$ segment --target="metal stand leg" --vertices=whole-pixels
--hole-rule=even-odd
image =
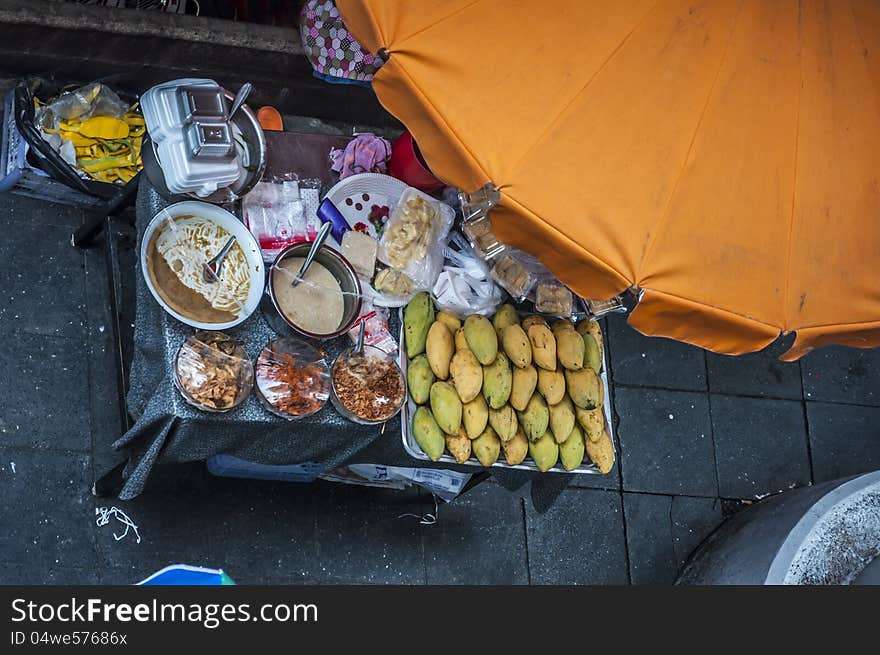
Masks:
[[[141,170],[133,179],[123,186],[91,217],[73,233],[72,240],[74,246],[80,248],[87,248],[94,245],[94,240],[104,228],[105,220],[117,214],[130,205],[134,201],[142,172]]]

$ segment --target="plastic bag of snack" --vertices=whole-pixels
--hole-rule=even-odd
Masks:
[[[266,409],[279,417],[291,420],[314,414],[324,406],[330,394],[330,373],[322,352],[313,346],[293,337],[286,337],[270,341],[259,355],[255,369],[257,396]]]
[[[411,187],[405,190],[386,224],[378,249],[378,259],[390,268],[403,272],[412,282],[415,290],[430,290],[442,270],[444,260],[443,249],[455,216],[454,209]]]
[[[228,411],[240,405],[249,395],[254,383],[254,369],[241,343],[222,332],[212,331],[199,331],[187,339],[178,350],[174,365],[174,382],[184,399],[190,404],[205,411],[214,412]]]
[[[373,305],[371,297],[364,297],[362,302],[360,315],[348,333],[353,343],[357,344],[361,322],[365,323],[364,343],[377,348],[389,354],[394,354],[397,350],[397,342],[391,334],[389,327],[389,313],[387,309]]]

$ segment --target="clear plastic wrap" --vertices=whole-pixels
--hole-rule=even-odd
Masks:
[[[471,314],[491,315],[502,301],[502,293],[489,276],[488,266],[476,256],[467,240],[458,232],[452,231],[450,235],[450,244],[444,249],[445,265],[432,289],[431,295],[437,309],[451,313],[461,318]]]
[[[190,404],[204,411],[215,412],[229,411],[242,403],[249,395],[254,383],[254,369],[241,343],[222,332],[212,331],[199,331],[187,339],[178,350],[174,365],[174,382],[184,399]]]
[[[389,354],[395,354],[397,349],[397,342],[390,332],[389,327],[389,313],[387,309],[374,306],[371,297],[363,297],[360,314],[354,325],[347,333],[355,344],[359,338],[360,324],[365,323],[364,343],[377,348]]]
[[[260,245],[264,261],[271,262],[283,248],[296,243],[313,240],[322,224],[317,216],[317,209],[320,202],[320,181],[311,179],[297,179],[295,175],[286,175],[258,183],[253,190],[244,197],[242,205],[245,223]]]
[[[40,108],[38,115],[39,124],[45,129],[58,129],[60,121],[83,120],[95,116],[103,116],[117,118],[124,116],[129,109],[129,105],[123,101],[119,97],[112,89],[101,83],[95,82],[73,90],[62,93],[57,98]]]
[[[404,375],[395,361],[393,356],[377,348],[365,345],[363,353],[355,353],[353,348],[345,351],[334,362],[332,370],[333,405],[341,415],[355,422],[366,424],[378,424],[386,421],[398,413],[406,399],[406,383]]]
[[[264,407],[273,414],[289,420],[305,417],[315,413],[323,407],[330,395],[330,374],[322,352],[314,347],[296,338],[288,337],[270,341],[261,352],[257,360],[255,371],[257,395]]]
[[[391,268],[404,272],[413,283],[415,290],[428,290],[432,288],[443,267],[443,249],[455,216],[452,208],[411,187],[405,190],[386,225],[379,243],[378,259]]]
[[[566,318],[572,317],[574,306],[574,297],[571,291],[565,286],[554,280],[546,280],[538,283],[535,288],[535,307],[538,312]]]

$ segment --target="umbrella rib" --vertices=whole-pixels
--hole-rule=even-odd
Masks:
[[[799,73],[798,97],[795,124],[794,163],[791,211],[789,223],[786,261],[784,290],[782,298],[783,306],[783,330],[789,330],[790,322],[789,311],[790,303],[788,302],[790,290],[791,267],[793,247],[793,241],[797,192],[798,166],[801,103],[802,99],[804,79],[803,64],[802,0],[798,1],[798,51]]]
[[[424,26],[412,33],[404,36],[398,41],[398,44],[402,44],[416,36],[435,27],[441,23],[463,12],[481,2],[481,0],[473,0],[473,1],[432,23]],[[400,50],[393,48],[389,48],[390,53],[400,52]],[[387,42],[384,47],[388,47]]]
[[[645,247],[636,273],[637,283],[642,279],[644,266],[653,250],[659,233],[669,216],[673,199],[686,170],[694,146],[722,70],[739,20],[744,0],[740,0],[736,15],[732,24],[729,35],[716,72],[694,130],[686,153],[661,215],[650,234],[649,241]]]
[[[633,281],[627,276],[601,258],[591,252],[583,245],[569,236],[554,225],[544,220],[540,215],[512,196],[508,192],[504,192],[504,196],[513,204],[517,206],[521,213],[526,212],[542,223],[561,237],[568,241],[581,250],[593,261],[610,271],[623,281],[626,285],[623,290],[633,285]]]
[[[427,105],[433,109],[437,116],[462,149],[469,155],[471,161],[482,174],[485,181],[495,182],[487,172],[471,150],[463,141],[443,115],[437,106],[417,83],[413,77],[408,73],[403,65],[398,61],[397,66],[402,74],[406,76],[411,86],[424,100]],[[428,153],[422,152],[422,153],[431,169]]]
[[[600,65],[558,113],[545,127],[533,142],[509,169],[514,172],[519,166],[544,139],[547,135],[572,105],[591,84],[594,80],[607,66],[614,57],[623,47],[659,4],[659,0],[657,0],[633,26],[630,30]]]

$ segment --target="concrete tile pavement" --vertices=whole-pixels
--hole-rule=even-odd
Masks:
[[[105,247],[78,253],[69,244],[69,231],[83,219],[82,211],[6,195],[0,198],[0,230],[13,237],[0,241],[5,311],[0,314],[0,336],[8,346],[0,351],[0,397],[4,398],[0,430],[0,522],[11,527],[0,536],[0,582],[132,583],[173,561],[224,567],[240,582],[497,583],[640,583],[672,581],[688,553],[725,517],[766,492],[880,467],[880,403],[875,396],[878,352],[835,349],[814,353],[798,364],[783,364],[762,353],[734,361],[668,340],[644,338],[626,326],[623,315],[607,319],[619,457],[612,475],[578,479],[546,515],[535,512],[523,490],[514,494],[488,482],[440,510],[438,523],[425,526],[413,517],[434,509],[430,496],[417,491],[398,493],[325,484],[300,485],[214,478],[200,465],[164,468],[139,499],[127,503],[91,497],[92,470],[107,470],[106,446],[119,432],[118,381],[105,375],[108,360],[131,346],[108,327],[115,302],[123,327],[131,323],[131,306],[119,301],[131,289],[132,253],[123,228],[115,231],[114,258],[108,264]],[[114,525],[95,526],[95,504],[120,506],[139,525],[142,541],[113,539]],[[44,254],[30,258],[19,254],[29,248]],[[39,263],[64,266],[63,274]]]

